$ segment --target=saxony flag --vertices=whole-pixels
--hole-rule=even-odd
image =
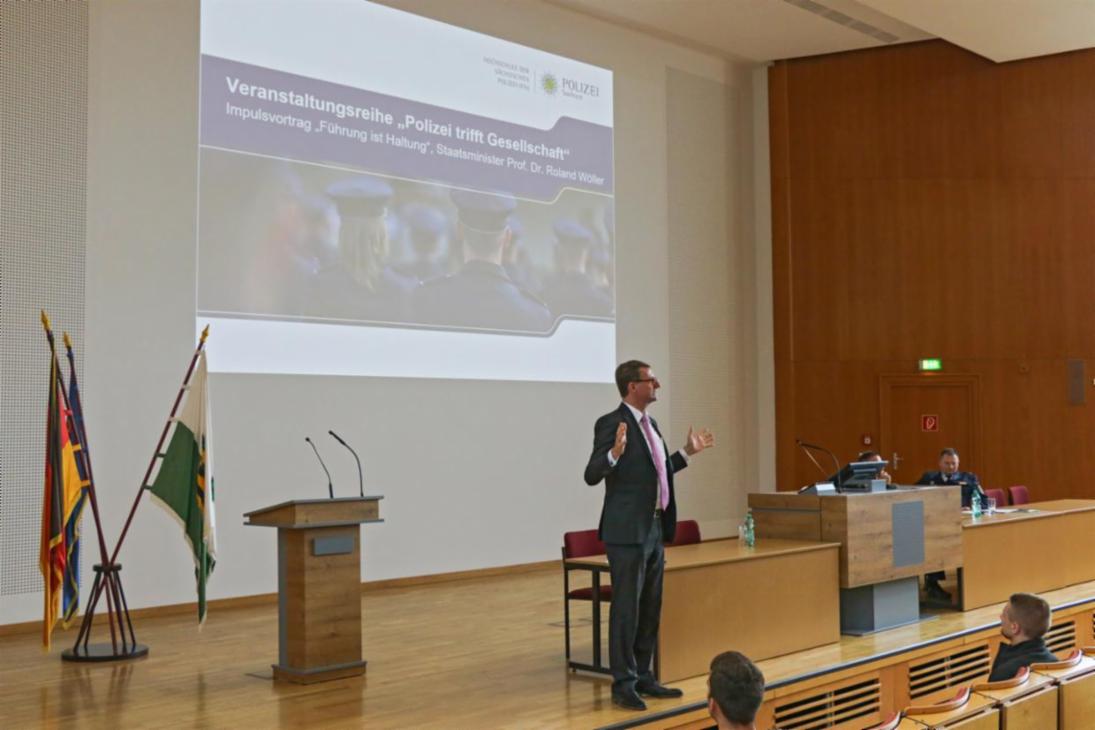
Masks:
[[[214,488],[206,359],[204,351],[200,355],[187,390],[186,401],[175,421],[174,430],[156,477],[150,488],[151,493],[182,525],[185,538],[193,553],[197,586],[199,623],[203,623],[206,615],[206,584],[215,564]]]

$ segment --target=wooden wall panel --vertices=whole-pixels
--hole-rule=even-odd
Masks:
[[[985,486],[1005,488],[1013,484],[1026,484],[1036,500],[1095,496],[1095,449],[1090,448],[1095,429],[1091,392],[1088,405],[1071,407],[1067,402],[1066,360],[995,360],[944,360],[948,372],[973,373],[981,377],[981,459],[976,463],[965,461],[961,465],[979,474]],[[888,445],[878,441],[881,428],[878,400],[879,375],[915,372],[911,360],[794,362],[793,379],[797,417],[790,447],[780,451],[790,464],[790,487],[814,482],[823,475],[794,445],[794,438],[828,445],[844,462],[864,448],[874,448],[889,457]],[[909,482],[934,464],[904,464],[894,475],[899,482]],[[1088,359],[1088,377],[1095,377],[1095,359]],[[870,447],[862,446],[861,437],[869,433],[873,442]],[[819,456],[822,466],[831,471],[829,463]]]
[[[778,489],[791,489],[821,476],[793,444],[796,437],[829,445],[844,460],[862,448],[861,435],[870,433],[879,444],[878,375],[914,372],[917,357],[942,357],[947,372],[979,374],[982,382],[980,463],[967,463],[990,487],[1026,483],[1040,499],[1095,496],[1093,440],[1095,429],[1095,97],[1083,89],[1095,74],[1095,50],[997,65],[940,40],[776,63],[768,77],[771,134]],[[1067,405],[1066,361],[1072,357],[1087,361],[1087,405]],[[931,466],[910,464],[903,472]]]

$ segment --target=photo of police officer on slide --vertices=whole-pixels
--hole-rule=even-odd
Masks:
[[[615,246],[611,199],[570,189],[548,204],[518,199],[502,192],[468,190],[203,148],[201,170],[202,205],[199,212],[198,309],[204,314],[278,320],[407,326],[549,336],[566,318],[613,322],[615,313],[614,268]]]

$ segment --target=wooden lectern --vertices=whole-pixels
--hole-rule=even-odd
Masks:
[[[360,523],[379,522],[379,496],[289,501],[247,513],[245,525],[278,527],[279,658],[273,669],[275,679],[307,684],[363,674],[367,668],[362,656],[361,608]]]
[[[882,492],[815,495],[788,493],[750,493],[747,500],[754,516],[757,537],[840,543],[841,633],[865,634],[919,620],[918,577],[928,572],[955,569],[962,565],[962,540],[960,490],[954,487],[904,487]]]

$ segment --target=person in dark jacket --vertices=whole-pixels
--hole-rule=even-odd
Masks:
[[[459,218],[458,230],[463,252],[463,264],[457,272],[422,283],[414,297],[417,321],[427,325],[444,326],[513,332],[547,334],[552,328],[554,320],[547,306],[536,296],[512,280],[502,265],[503,253],[511,238],[507,220],[516,208],[515,199],[509,195],[460,190],[453,190],[451,197],[458,210]]]
[[[968,508],[971,503],[972,495],[981,491],[978,477],[974,472],[960,471],[958,467],[960,462],[957,450],[953,448],[945,448],[940,453],[939,470],[924,472],[915,484],[927,486],[927,485],[944,486],[952,485],[961,487],[962,491],[961,501],[963,508]]]
[[[959,486],[961,490],[962,507],[969,507],[974,494],[981,494],[978,476],[971,472],[959,471],[960,458],[955,448],[945,448],[940,452],[939,470],[924,472],[915,484],[927,486]],[[952,595],[940,586],[940,582],[945,576],[944,570],[925,574],[925,590],[929,600],[950,605]]]
[[[545,279],[541,296],[556,317],[568,315],[603,317],[611,317],[613,305],[611,298],[602,290],[595,286],[587,274],[587,266],[594,235],[578,222],[568,218],[561,218],[554,223],[554,231],[557,241],[555,251],[556,271]]]
[[[410,298],[417,281],[402,276],[388,266],[390,247],[387,225],[387,207],[393,195],[392,187],[383,179],[368,174],[336,181],[327,188],[327,195],[337,208],[339,217],[338,252],[337,263],[321,270],[317,276],[314,314],[336,319],[385,322],[406,322],[409,316]]]
[[[1026,593],[1012,594],[1001,614],[1001,633],[1008,640],[1009,644],[1001,644],[992,666],[989,681],[994,682],[1012,678],[1023,668],[1035,663],[1055,662],[1059,659],[1047,648],[1043,636],[1050,629],[1051,611],[1047,602],[1037,595]]]
[[[598,535],[605,544],[613,591],[610,613],[609,639],[610,667],[613,676],[612,703],[627,709],[646,710],[640,695],[659,698],[681,697],[683,691],[659,684],[650,667],[659,630],[664,561],[663,544],[673,540],[677,523],[673,474],[688,466],[688,458],[714,445],[714,438],[710,431],[689,429],[683,448],[670,454],[656,422],[646,411],[656,400],[660,382],[648,364],[634,359],[618,365],[614,377],[623,402],[614,410],[600,417],[595,424],[593,449],[583,476],[590,487],[604,481],[605,494]]]

